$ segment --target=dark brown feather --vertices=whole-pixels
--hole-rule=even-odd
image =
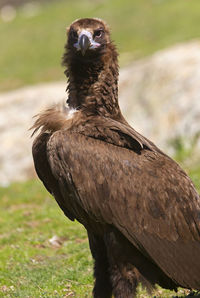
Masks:
[[[191,180],[176,162],[163,153],[150,141],[131,128],[121,114],[118,104],[117,91],[117,81],[118,71],[116,50],[110,40],[108,28],[102,21],[94,19],[83,19],[73,23],[69,29],[66,51],[63,60],[67,68],[66,74],[69,78],[69,109],[54,107],[40,114],[33,127],[35,131],[42,130],[33,145],[33,156],[37,173],[50,193],[52,193],[65,214],[71,219],[76,219],[84,225],[88,232],[91,251],[95,261],[94,273],[96,278],[93,293],[94,297],[111,297],[112,293],[116,297],[132,297],[139,282],[149,288],[157,283],[163,287],[176,290],[178,286],[189,288],[200,289],[200,199]],[[102,48],[98,51],[94,51],[83,57],[73,49],[70,34],[72,29],[78,32],[83,28],[90,30],[96,30],[99,26],[103,27],[106,35],[102,39]],[[75,108],[76,112],[71,116],[70,108]]]
[[[118,228],[138,249],[142,246],[144,250],[164,272],[179,284],[185,287],[200,288],[200,282],[198,274],[200,270],[200,250],[200,206],[199,197],[191,181],[175,162],[157,152],[142,150],[141,154],[114,146],[99,140],[88,139],[75,133],[57,132],[51,139],[49,144],[61,161],[58,165],[52,158],[51,168],[57,173],[61,173],[67,164],[74,184],[78,187],[78,203],[82,209],[86,211],[87,217],[92,218],[98,223],[111,224]],[[87,227],[87,219],[80,218],[82,223]],[[67,195],[65,186],[62,190],[63,196]],[[63,160],[64,165],[60,168]],[[78,215],[74,216],[79,220]],[[67,175],[66,171],[63,178]]]

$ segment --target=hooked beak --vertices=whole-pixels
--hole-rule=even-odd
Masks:
[[[82,30],[79,35],[78,41],[74,44],[72,45],[78,50],[76,51],[81,51],[82,55],[84,56],[87,50],[94,50],[100,47],[101,46],[100,43],[96,42],[95,41],[92,36],[92,33],[86,30]]]
[[[81,35],[79,42],[80,49],[83,56],[84,56],[86,52],[90,46],[90,41],[87,35],[83,34],[84,35]]]

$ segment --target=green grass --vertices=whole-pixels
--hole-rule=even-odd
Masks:
[[[90,297],[92,282],[92,261],[88,246],[86,233],[82,226],[77,223],[71,223],[63,214],[55,202],[44,189],[42,185],[37,181],[30,181],[25,183],[18,183],[6,188],[0,188],[0,195],[1,199],[0,204],[0,256],[0,297],[62,297],[70,293],[77,297]],[[48,241],[55,235],[59,236],[60,242],[57,246],[53,245]]]
[[[78,297],[91,297],[93,280],[92,273],[93,264],[88,245],[87,236],[83,227],[76,222],[72,222],[67,219],[59,208],[54,200],[48,194],[41,183],[37,179],[22,183],[15,183],[6,188],[0,188],[0,285],[0,297],[67,297],[71,296]],[[175,296],[175,293],[159,288],[153,293],[157,297],[170,297]],[[200,178],[200,167],[192,169],[189,173],[195,182],[198,183]],[[55,235],[59,236],[59,242],[56,247],[49,240]],[[138,298],[147,297],[146,292],[140,288]],[[180,289],[179,296],[183,296],[186,291]]]
[[[112,30],[112,36],[118,47],[120,54],[120,59],[121,65],[125,65],[129,61],[152,53],[175,43],[200,37],[199,28],[200,22],[199,18],[200,4],[199,0],[132,0],[95,0],[79,0],[75,1],[69,0],[60,0],[41,4],[39,13],[33,17],[26,18],[22,8],[17,9],[17,16],[11,23],[4,23],[0,19],[0,90],[8,90],[28,84],[32,84],[45,81],[64,79],[63,70],[60,65],[60,60],[62,55],[65,38],[65,27],[69,25],[74,19],[82,17],[99,17],[104,19],[109,23]]]

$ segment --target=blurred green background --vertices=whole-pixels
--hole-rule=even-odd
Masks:
[[[118,0],[58,0],[56,1],[38,1],[30,2],[24,1],[25,5],[16,7],[13,17],[11,11],[11,21],[5,21],[5,17],[6,11],[1,11],[0,26],[0,91],[13,89],[28,84],[32,84],[44,81],[59,80],[64,79],[63,70],[60,65],[61,58],[63,51],[66,27],[75,19],[83,17],[99,17],[104,19],[110,26],[112,30],[112,38],[114,39],[120,53],[120,66],[126,65],[131,61],[178,42],[195,38],[200,36],[199,24],[200,22],[200,0],[126,0],[122,1]],[[21,1],[11,1],[16,4]]]
[[[22,86],[50,81],[65,80],[61,63],[66,35],[66,27],[77,18],[86,17],[98,17],[104,19],[110,26],[112,33],[112,37],[116,44],[120,54],[119,58],[120,66],[126,66],[134,60],[139,59],[176,43],[193,39],[200,37],[200,0],[194,0],[64,0],[50,1],[0,0],[0,91],[8,91]],[[92,260],[89,250],[86,233],[83,227],[66,219],[57,205],[37,179],[21,183],[14,183],[7,187],[0,187],[0,255],[0,297],[91,297],[93,280],[92,275]],[[175,157],[182,165],[187,157],[191,157],[191,153],[178,143]],[[200,167],[196,165],[188,171],[197,187],[200,179]],[[153,294],[157,297],[171,297],[177,294],[159,288]],[[138,297],[148,297],[147,293],[140,289]],[[182,297],[188,292],[180,289],[178,295]],[[56,241],[52,240],[54,235],[58,236]]]

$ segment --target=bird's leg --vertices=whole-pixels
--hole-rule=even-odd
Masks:
[[[129,264],[122,263],[117,265],[111,266],[111,278],[113,290],[113,294],[115,298],[131,298],[135,297],[138,284],[138,282],[137,269],[130,264]],[[135,268],[135,272],[134,271]]]
[[[115,230],[111,230],[110,232],[106,234],[105,238],[105,242],[107,247],[107,256],[108,254],[110,276],[112,285],[112,292],[115,298],[132,298],[136,296],[136,292],[139,282],[144,282],[145,281],[142,277],[138,270],[133,263],[130,263],[131,258],[130,257],[132,252],[132,248],[129,244],[128,240],[126,240],[120,233]]]
[[[108,268],[109,270],[109,265],[107,257],[107,252],[106,247],[103,240],[100,236],[97,236],[90,232],[88,232],[89,243],[91,252],[94,259],[94,271],[95,283],[93,291],[93,297],[96,298],[111,298],[112,294],[112,289]]]

